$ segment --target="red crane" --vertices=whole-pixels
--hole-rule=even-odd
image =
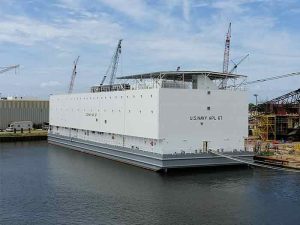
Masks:
[[[229,61],[230,47],[231,31],[231,23],[229,23],[228,31],[226,35],[225,46],[224,54],[223,65],[223,73],[228,73]]]
[[[229,24],[228,30],[226,35],[225,46],[224,54],[223,65],[223,73],[228,74],[229,61],[230,47],[231,31],[231,21]],[[221,84],[221,88],[226,88],[227,81],[226,77],[222,82]]]

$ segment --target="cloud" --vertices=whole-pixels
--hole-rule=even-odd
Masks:
[[[144,19],[148,18],[149,14],[146,12],[150,10],[149,9],[145,3],[141,0],[130,0],[126,1],[120,0],[97,0],[100,2],[119,12],[120,12],[136,20]]]
[[[182,5],[183,9],[183,15],[185,20],[188,21],[190,20],[190,4],[189,0],[183,0],[183,7]]]
[[[65,19],[63,23],[44,23],[38,20],[26,17],[16,16],[8,16],[0,21],[0,26],[1,30],[0,37],[0,42],[6,42],[29,46],[39,42],[49,42],[53,41],[53,45],[60,41],[80,43],[110,44],[114,39],[118,39],[121,35],[121,29],[120,25],[111,21],[103,19]]]
[[[57,87],[62,85],[60,82],[56,81],[48,81],[46,82],[42,82],[40,85],[41,88],[48,88]]]
[[[238,72],[249,76],[249,80],[253,80],[268,76],[279,75],[299,70],[300,49],[297,12],[291,14],[287,21],[279,12],[286,10],[285,14],[293,9],[292,0],[285,2],[264,0],[222,0],[200,1],[190,0],[154,1],[131,0],[127,1],[115,0],[99,0],[95,1],[73,0],[59,0],[42,10],[40,14],[45,13],[48,17],[35,14],[27,7],[17,6],[22,9],[22,13],[15,13],[15,7],[12,11],[4,10],[0,16],[0,47],[6,54],[0,52],[0,60],[4,61],[11,56],[11,61],[5,61],[5,64],[13,64],[17,57],[26,67],[27,76],[41,75],[35,85],[42,85],[51,88],[44,80],[50,79],[57,80],[62,84],[61,89],[68,84],[73,60],[78,53],[81,57],[79,68],[84,76],[79,74],[76,87],[80,90],[87,90],[89,85],[101,81],[101,71],[105,71],[119,38],[124,38],[121,64],[123,69],[127,73],[147,72],[159,69],[174,69],[179,65],[186,69],[205,69],[221,71],[222,67],[225,35],[229,22],[232,21],[231,58],[239,58],[250,52],[250,57],[238,67]],[[267,95],[275,95],[276,88],[296,88],[297,82],[282,80],[271,91],[262,84],[260,88],[268,91]],[[43,75],[34,70],[37,58]],[[53,73],[53,67],[63,67],[60,71]],[[24,78],[24,85],[28,84],[30,79]],[[34,54],[44,54],[39,57],[33,58]],[[33,64],[28,66],[28,60]],[[250,91],[254,88],[249,87]]]

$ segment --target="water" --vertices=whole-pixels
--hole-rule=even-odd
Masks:
[[[294,173],[261,169],[238,168],[172,172],[166,175],[153,172],[63,148],[47,144],[47,142],[30,142],[0,144],[0,224],[125,224],[225,224],[299,224],[300,218],[300,175]]]

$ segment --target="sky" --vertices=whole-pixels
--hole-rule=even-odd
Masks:
[[[41,98],[48,98],[50,94],[66,93],[69,85],[74,61],[79,54],[78,71],[74,87],[74,92],[87,92],[91,86],[100,82],[108,66],[119,39],[123,39],[121,58],[117,76],[165,70],[174,70],[179,66],[184,70],[205,70],[222,71],[225,37],[230,21],[232,25],[232,31],[230,57],[232,61],[237,62],[249,52],[250,56],[237,68],[236,73],[248,75],[248,81],[300,71],[300,0],[149,0],[47,0],[0,0],[0,67],[21,64],[17,72],[13,71],[0,74],[0,93],[4,96],[23,96]],[[258,94],[259,101],[265,101],[299,88],[300,76],[294,77],[247,86],[249,101],[254,102],[253,94]],[[231,61],[230,67],[234,66]]]

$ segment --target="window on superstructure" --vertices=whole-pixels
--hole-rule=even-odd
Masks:
[[[212,108],[209,106],[208,105],[207,110],[210,110]]]
[[[210,95],[212,93],[209,91],[207,91],[207,94]]]
[[[105,125],[107,122],[107,120],[104,120]]]

